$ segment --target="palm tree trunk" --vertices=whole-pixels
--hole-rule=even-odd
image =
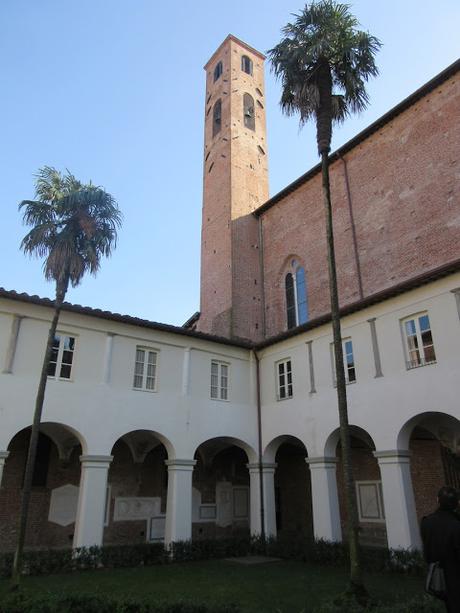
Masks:
[[[345,487],[345,498],[347,514],[347,538],[349,547],[350,563],[350,591],[357,595],[361,594],[366,591],[363,585],[358,538],[358,519],[352,467],[349,425],[348,418],[346,384],[343,356],[336,267],[330,189],[328,151],[321,152],[323,198],[326,218],[327,244],[330,294],[335,364],[336,386],[337,393],[342,455],[343,475]]]
[[[47,343],[36,399],[34,415],[30,438],[24,478],[20,512],[18,523],[18,531],[17,544],[13,564],[12,573],[11,588],[14,590],[19,587],[22,569],[23,553],[32,485],[39,434],[39,430],[45,394],[49,365],[52,349],[60,313],[67,289],[68,285],[68,279],[58,284],[56,289],[55,308],[54,314],[48,335]]]

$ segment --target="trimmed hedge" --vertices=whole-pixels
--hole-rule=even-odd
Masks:
[[[340,597],[325,603],[314,613],[441,613],[445,611],[445,607],[443,603],[427,595],[421,595],[402,602],[392,602],[391,604],[371,603],[365,607],[361,606],[355,601]]]
[[[136,567],[178,562],[258,555],[267,555],[284,559],[293,559],[312,564],[337,567],[346,566],[348,562],[348,549],[346,544],[306,540],[295,538],[262,539],[248,538],[234,538],[177,542],[167,551],[162,544],[144,544],[70,549],[25,551],[24,556],[24,574],[35,575],[44,575],[102,568]],[[375,572],[394,572],[419,576],[425,573],[426,567],[420,552],[366,547],[361,549],[363,566],[368,570]],[[0,554],[0,577],[9,577],[11,572],[13,553]]]
[[[234,605],[224,605],[226,606],[197,604],[183,602],[171,603],[154,603],[143,600],[130,599],[116,600],[108,596],[89,594],[67,594],[25,595],[21,593],[13,593],[4,598],[0,604],[0,613],[49,613],[239,613],[240,609]]]

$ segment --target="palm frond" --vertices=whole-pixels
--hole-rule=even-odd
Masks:
[[[330,0],[318,0],[306,4],[303,10],[298,14],[293,15],[294,19],[282,29],[283,38],[280,43],[267,52],[274,75],[281,81],[282,89],[280,104],[283,112],[289,115],[299,113],[301,126],[312,117],[316,117],[326,108],[330,109],[330,122],[341,122],[349,114],[359,112],[367,107],[369,100],[365,85],[369,78],[378,74],[375,56],[381,44],[377,38],[359,29],[359,21],[351,14],[349,5]],[[324,87],[320,88],[320,80],[324,78],[326,65],[331,84],[327,99],[324,99]]]
[[[122,215],[113,196],[101,188],[91,183],[85,185],[67,170],[64,175],[52,167],[46,166],[38,171],[35,184],[36,200],[24,200],[19,205],[19,209],[23,211],[23,222],[32,228],[21,242],[21,248],[26,254],[44,258],[44,274],[47,279],[66,284],[70,281],[73,286],[78,285],[86,272],[96,274],[99,269],[101,258],[111,254],[116,245],[118,229],[122,226]]]

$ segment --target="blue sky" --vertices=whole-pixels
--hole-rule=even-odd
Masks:
[[[44,164],[70,170],[83,181],[91,180],[116,196],[125,218],[114,257],[103,262],[98,278],[86,277],[78,288],[68,291],[68,301],[180,325],[199,307],[200,222],[201,218],[204,85],[203,65],[229,32],[263,52],[278,43],[281,27],[303,6],[302,2],[263,0],[221,2],[201,0],[166,3],[150,0],[3,0],[0,5],[0,69],[1,81],[0,197],[2,224],[0,287],[53,298],[54,286],[44,281],[40,261],[27,259],[18,248],[26,231],[16,207],[20,200],[34,197],[33,173]],[[425,0],[361,0],[350,3],[362,26],[385,43],[377,59],[381,75],[368,85],[372,103],[366,112],[335,130],[333,144],[335,149],[454,61],[459,55],[460,4],[453,0],[440,0],[434,4]],[[299,132],[297,119],[282,116],[278,103],[280,90],[266,66],[266,100],[271,196],[318,162],[312,125]]]

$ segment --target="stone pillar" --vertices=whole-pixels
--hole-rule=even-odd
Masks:
[[[389,548],[398,549],[421,549],[421,544],[410,470],[410,452],[406,450],[389,450],[387,451],[375,451],[374,455],[378,461],[381,474],[388,544]]]
[[[3,471],[6,460],[9,455],[9,451],[0,451],[0,486],[1,488]]]
[[[277,465],[274,463],[263,463],[262,466],[264,509],[264,524],[266,537],[276,537],[277,532],[276,527],[276,515],[275,500],[274,477],[275,470]],[[261,502],[260,471],[259,463],[247,464],[250,476],[250,527],[251,535],[259,535],[262,533]]]
[[[107,333],[106,340],[105,355],[104,360],[103,383],[109,384],[111,379],[112,361],[113,352],[114,334],[112,333]]]
[[[336,472],[337,458],[333,457],[307,457],[306,461],[310,469],[314,535],[316,539],[322,539],[333,542],[342,542],[342,537],[339,504],[338,500]]]
[[[90,455],[80,455],[81,466],[80,489],[79,493],[73,547],[89,547],[94,545],[101,546],[103,541],[104,520],[108,470],[114,456]]]
[[[7,349],[5,357],[5,361],[3,371],[4,374],[11,374],[13,371],[13,364],[17,346],[18,339],[21,323],[24,318],[23,316],[13,315],[11,326],[10,335]]]
[[[174,542],[190,540],[192,535],[192,473],[197,460],[183,459],[165,460],[168,471],[168,482],[165,531],[165,544],[166,546]]]

